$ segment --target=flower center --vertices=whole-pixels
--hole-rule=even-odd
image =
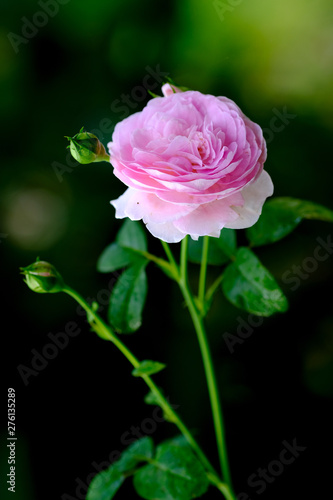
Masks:
[[[201,158],[201,160],[205,160],[207,158],[209,151],[209,145],[207,140],[202,133],[203,132],[195,132],[195,133],[193,137],[193,141]]]

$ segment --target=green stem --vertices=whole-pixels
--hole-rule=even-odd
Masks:
[[[205,295],[206,280],[207,268],[208,253],[209,245],[209,237],[204,235],[203,242],[202,255],[199,280],[198,297],[198,298],[202,313],[203,311],[204,313]]]
[[[216,380],[210,351],[203,323],[197,309],[191,292],[188,286],[187,279],[187,250],[188,240],[186,236],[182,241],[181,252],[181,260],[179,285],[189,310],[197,335],[200,348],[202,355],[208,388],[212,411],[218,451],[223,478],[232,492],[231,478],[229,468],[226,446],[224,429],[221,405],[220,404]]]
[[[101,338],[111,341],[117,347],[133,366],[135,369],[141,364],[138,360],[131,352],[119,339],[111,330],[99,316],[81,296],[74,290],[68,287],[66,287],[62,290],[69,295],[80,304],[82,308],[86,311],[89,317],[89,321],[92,327]]]
[[[196,453],[203,465],[210,473],[210,477],[214,479],[214,484],[219,483],[220,481],[215,470],[188,429],[177,414],[172,408],[152,379],[147,375],[141,376],[151,391],[156,397],[159,404],[165,413],[168,415],[185,437],[190,445]],[[104,339],[112,342],[122,353],[128,360],[135,369],[140,365],[139,361],[123,343],[119,339],[112,331],[110,328],[78,293],[67,286],[62,290],[69,295],[80,304],[82,308],[86,311],[89,317],[89,321],[92,327],[98,335]]]
[[[218,276],[218,277],[208,289],[206,294],[205,299],[208,303],[221,283],[223,279],[224,275],[224,273]]]
[[[212,476],[209,472],[207,476],[211,483],[215,485],[223,494],[225,496],[226,500],[236,500],[236,498],[229,486],[224,483],[223,483],[216,478],[216,476]]]
[[[172,277],[172,278],[177,280],[178,276],[176,274],[175,276],[175,271],[174,266],[167,261],[152,254],[146,251],[145,251],[124,246],[123,248],[131,252],[141,256],[153,262],[158,265],[161,269],[165,271],[167,275]]]
[[[178,266],[176,262],[169,246],[165,241],[161,240],[162,245],[168,258],[170,263],[175,271],[177,271],[177,274],[179,274],[179,270]]]

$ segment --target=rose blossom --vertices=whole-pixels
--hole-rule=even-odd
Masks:
[[[174,92],[168,83],[162,87],[164,97],[153,98],[143,110],[132,115],[116,125],[109,147],[114,173],[129,188],[116,200],[110,201],[116,210],[116,218],[128,217],[132,220],[143,220],[150,232],[156,237],[167,242],[179,242],[188,234],[195,240],[204,235],[219,237],[222,227],[240,229],[253,225],[258,219],[265,199],[273,194],[273,185],[269,175],[262,169],[266,158],[266,144],[260,127],[245,116],[237,105],[228,98],[202,94],[197,91]]]

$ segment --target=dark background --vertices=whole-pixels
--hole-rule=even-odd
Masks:
[[[137,426],[142,434],[154,409],[142,402],[147,391],[143,383],[130,375],[130,366],[114,348],[92,334],[83,317],[78,315],[74,301],[65,295],[35,295],[24,284],[18,270],[39,257],[54,264],[73,288],[105,305],[111,276],[96,273],[96,259],[121,226],[108,202],[125,191],[107,163],[78,167],[67,155],[65,135],[74,135],[83,126],[98,133],[105,144],[110,140],[115,123],[147,103],[143,83],[147,74],[159,68],[181,85],[215,95],[225,95],[235,100],[247,115],[263,127],[268,144],[267,168],[275,184],[275,195],[308,199],[332,208],[333,48],[332,1],[305,2],[297,0],[207,2],[187,0],[158,3],[146,0],[45,2],[25,1],[1,1],[0,51],[1,161],[1,206],[0,247],[2,267],[2,381],[1,498],[14,498],[7,492],[6,403],[7,387],[14,387],[17,397],[16,500],[83,499],[83,486],[95,471],[93,463],[108,462],[113,451],[125,449],[122,435]],[[236,335],[241,319],[247,323],[249,315],[230,306],[219,292],[207,321],[223,401],[231,466],[236,492],[247,492],[251,499],[327,497],[331,474],[333,370],[332,255],[309,272],[303,271],[321,238],[326,241],[332,234],[332,224],[306,220],[285,241],[258,249],[258,256],[274,275],[290,300],[290,311],[268,319],[230,353],[222,335],[226,332]],[[139,358],[157,359],[168,364],[168,369],[155,377],[206,451],[217,466],[209,404],[196,339],[179,291],[152,265],[148,267],[149,291],[142,329],[124,340]],[[294,441],[307,449],[260,494],[247,483],[249,476],[279,457],[284,441]],[[27,377],[26,386],[17,368],[22,365],[31,369],[34,348],[40,355],[50,342],[49,333],[63,332],[73,320],[81,332],[43,368]],[[159,422],[151,436],[158,442],[175,434],[173,425]],[[305,276],[296,288],[283,277],[288,270],[294,276],[293,266],[300,266]],[[137,498],[129,485],[118,493],[116,498]],[[163,255],[158,241],[150,237],[149,250]],[[293,115],[284,122],[271,120],[284,110]],[[197,268],[190,267],[191,282],[195,284]],[[239,243],[245,242],[243,232],[238,231]],[[204,498],[216,498],[212,488]],[[159,84],[152,90],[160,94]]]

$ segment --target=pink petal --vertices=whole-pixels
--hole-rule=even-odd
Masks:
[[[233,210],[232,206],[241,205],[243,204],[243,199],[242,194],[238,193],[226,198],[201,205],[193,212],[175,221],[174,222],[175,227],[185,234],[190,234],[193,239],[197,239],[197,237],[207,235],[217,237],[219,237],[221,229],[237,219],[237,213]]]
[[[194,211],[197,207],[197,205],[180,205],[166,202],[160,199],[155,195],[131,188],[129,188],[116,200],[112,200],[111,203],[116,209],[116,218],[121,218],[128,217],[132,220],[138,220],[142,219],[146,223],[155,223],[160,224],[178,219]]]
[[[158,224],[150,222],[146,224],[147,229],[151,232],[152,235],[168,243],[177,243],[183,239],[187,235],[177,229],[172,222],[167,222],[162,224]]]
[[[170,83],[167,83],[163,85],[161,89],[164,96],[166,97],[170,96],[174,93],[176,92],[177,93],[181,92],[181,90],[174,86],[169,84]]]
[[[238,219],[229,223],[224,227],[235,229],[240,229],[250,227],[256,223],[261,213],[263,204],[267,198],[273,194],[273,184],[269,175],[266,171],[262,171],[258,178],[251,184],[245,187],[241,192],[244,199],[244,205],[240,207],[233,207],[233,209],[238,215]]]

